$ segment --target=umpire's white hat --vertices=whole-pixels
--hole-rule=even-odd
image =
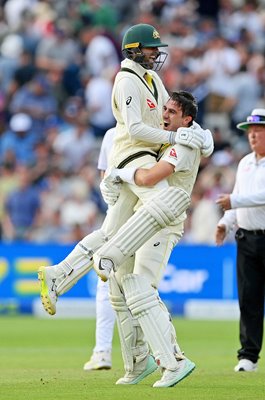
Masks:
[[[265,109],[254,109],[251,114],[251,115],[247,117],[247,121],[246,122],[242,122],[238,124],[237,123],[237,128],[243,130],[247,130],[250,125],[265,125]]]

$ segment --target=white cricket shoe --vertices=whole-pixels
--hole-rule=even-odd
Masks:
[[[163,374],[161,379],[157,381],[153,384],[153,387],[170,387],[174,386],[189,375],[190,375],[195,368],[195,364],[191,361],[189,359],[185,358],[185,359],[178,361],[178,367],[177,369],[172,371],[173,370],[164,369]]]
[[[237,365],[235,366],[234,371],[237,372],[253,372],[257,371],[257,364],[259,363],[254,363],[250,360],[246,359],[240,359]]]
[[[141,361],[135,364],[134,365],[134,370],[131,372],[126,372],[125,375],[116,382],[117,385],[130,385],[137,384],[141,381],[146,377],[155,371],[158,367],[153,356],[149,355]]]
[[[40,282],[40,294],[42,303],[45,311],[51,315],[54,315],[56,312],[56,307],[57,297],[56,289],[59,283],[62,281],[63,277],[58,277],[58,272],[56,271],[56,267],[52,266],[45,266],[47,267],[41,266],[38,271],[38,278]]]
[[[94,268],[97,274],[103,282],[106,282],[109,278],[111,272],[114,266],[113,262],[109,259],[105,258],[100,258],[96,255],[94,255]]]
[[[98,352],[93,352],[93,353],[89,361],[85,363],[83,368],[85,371],[100,370],[106,370],[111,369],[112,365],[111,354],[111,352],[107,352],[102,351]]]

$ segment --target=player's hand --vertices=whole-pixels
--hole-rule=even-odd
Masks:
[[[204,141],[202,146],[201,151],[202,156],[206,158],[210,156],[213,152],[214,148],[214,143],[211,131],[208,129],[205,130],[201,128],[199,124],[194,121],[193,124],[197,130],[201,129],[202,133],[204,137]]]
[[[119,176],[119,172],[120,170],[114,167],[109,167],[111,168],[107,168],[106,172],[105,170],[104,179],[105,181],[110,182],[114,184],[122,183],[122,181],[120,177]]]
[[[109,169],[107,170],[103,179],[100,184],[100,188],[102,196],[104,200],[109,206],[113,206],[117,201],[120,195],[121,185],[121,181],[119,177],[117,175],[114,168],[113,169]]]
[[[175,138],[175,142],[180,144],[185,145],[194,149],[200,149],[203,156],[208,157],[212,152],[214,147],[212,135],[209,129],[206,130],[202,129],[200,125],[194,121],[191,127],[182,127],[177,130]]]
[[[231,209],[231,201],[230,194],[220,194],[217,199],[216,202],[222,209],[224,211]]]
[[[183,145],[196,149],[201,149],[203,146],[204,140],[204,136],[202,128],[201,128],[198,124],[199,128],[194,125],[190,126],[192,127],[182,127],[178,128],[175,137],[175,144],[177,143]]]
[[[226,236],[226,229],[225,225],[222,224],[217,226],[215,234],[215,241],[217,245],[222,245]]]

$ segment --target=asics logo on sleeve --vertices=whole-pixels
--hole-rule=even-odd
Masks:
[[[132,98],[130,95],[126,100],[126,105],[128,106],[131,102]]]

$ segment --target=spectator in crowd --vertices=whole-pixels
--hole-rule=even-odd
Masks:
[[[36,63],[37,67],[41,70],[52,72],[57,72],[63,74],[63,72],[73,65],[80,66],[81,60],[81,55],[79,47],[76,41],[72,37],[71,27],[69,22],[64,19],[58,19],[53,26],[53,31],[51,35],[45,36],[40,40],[36,50]]]
[[[23,14],[23,12],[31,8],[35,2],[35,0],[7,0],[9,1],[5,1],[5,3],[3,7],[5,17],[11,30],[14,31],[19,28]]]
[[[34,76],[37,72],[37,68],[33,61],[33,59],[32,54],[28,51],[27,50],[23,50],[18,60],[18,64],[15,70],[14,71],[12,78],[7,89],[7,93],[10,99],[12,98],[13,94],[25,84],[31,80],[32,80]]]
[[[227,103],[227,99],[229,95],[230,81],[231,83],[231,76],[239,71],[240,67],[240,56],[237,50],[230,45],[222,35],[218,34],[209,40],[208,46],[202,58],[201,70],[208,71],[209,75],[207,80],[208,86],[208,111],[215,113],[222,112],[227,113],[229,110]]]
[[[73,228],[79,226],[82,233],[81,237],[82,239],[85,233],[90,233],[95,225],[98,210],[96,204],[90,200],[89,194],[90,189],[82,178],[72,177],[70,180],[68,177],[68,192],[60,208],[62,224],[68,227]]]
[[[89,114],[85,108],[76,111],[76,113],[72,129],[62,130],[55,139],[52,147],[55,153],[60,156],[62,165],[63,165],[66,171],[71,171],[71,173],[77,173],[80,169],[91,158],[93,161],[93,153],[97,147],[93,129],[90,127]]]
[[[104,29],[102,27],[84,26],[80,31],[79,35],[82,45],[84,49],[84,67],[88,70],[91,75],[96,76],[101,75],[106,68],[116,70],[120,67],[120,59],[117,53],[116,47],[111,39],[104,33]]]
[[[259,355],[262,347],[264,323],[265,255],[265,176],[264,172],[265,164],[265,109],[254,109],[246,121],[238,124],[238,128],[244,130],[247,134],[250,147],[252,152],[243,157],[238,166],[235,184],[232,194],[222,194],[218,197],[216,202],[225,212],[224,216],[219,220],[216,230],[216,245],[222,245],[227,234],[233,226],[237,225],[236,239],[237,245],[237,278],[240,315],[240,339],[241,347],[237,352],[238,362],[234,369],[237,372],[243,371],[250,372],[257,370]]]
[[[16,91],[14,95],[10,104],[10,111],[13,113],[26,113],[31,116],[32,120],[32,128],[38,140],[44,139],[44,125],[46,118],[57,113],[57,102],[55,97],[51,89],[51,82],[49,82],[48,77],[42,74],[37,74],[27,83],[22,87]]]
[[[190,217],[189,226],[189,232],[187,233],[189,237],[189,242],[193,243],[210,244],[214,244],[215,234],[215,228],[220,216],[218,208],[214,202],[209,197],[205,196],[205,191],[203,187],[197,184],[195,189],[192,194],[192,212]],[[211,216],[209,219],[209,215]]]
[[[13,33],[7,35],[2,42],[0,49],[0,86],[3,91],[7,93],[9,85],[13,78],[15,71],[19,64],[19,58],[23,50],[23,43],[22,38],[17,34]]]
[[[231,112],[230,121],[231,119],[231,130],[239,136],[243,135],[241,130],[238,130],[236,127],[238,123],[246,118],[251,107],[258,105],[259,99],[261,95],[261,89],[256,75],[248,69],[245,64],[241,65],[240,69],[237,74],[232,77],[230,82],[229,97],[228,101]]]
[[[111,103],[111,97],[114,77],[117,71],[110,68],[108,70],[106,67],[102,73],[96,76],[90,76],[90,77],[85,88],[85,94],[86,106],[90,116],[90,122],[93,129],[94,133],[97,138],[102,139],[102,138],[107,130],[114,126],[115,120],[112,112]]]
[[[6,241],[31,241],[31,233],[34,227],[38,225],[38,219],[40,211],[40,197],[38,191],[31,185],[31,173],[29,168],[21,165],[18,169],[18,174],[19,183],[17,188],[10,192],[6,199],[5,206],[5,212],[3,220],[3,235]]]
[[[111,4],[107,1],[95,0],[91,0],[88,2],[83,2],[79,5],[80,17],[86,21],[86,22],[90,22],[92,26],[101,27],[105,30],[106,29],[112,31],[116,27],[118,15],[117,13],[117,9]]]
[[[0,166],[0,240],[4,239],[3,238],[2,235],[3,231],[2,226],[2,222],[4,217],[5,205],[6,199],[10,192],[14,191],[18,186],[19,182],[17,170],[16,165],[13,160],[7,160],[2,164]]]
[[[222,18],[220,18],[220,28],[225,37],[229,40],[233,42],[237,41],[241,39],[242,41],[242,35],[246,33],[249,38],[250,50],[263,49],[265,44],[264,37],[264,23],[262,13],[260,12],[263,5],[259,1],[255,0],[246,0],[242,2],[241,7],[234,8],[230,8],[230,12],[226,14],[222,13]]]
[[[0,139],[0,162],[3,163],[8,160],[13,159],[14,163],[32,165],[35,161],[35,155],[34,148],[37,141],[36,137],[32,128],[32,119],[28,114],[24,113],[18,113],[13,115],[10,121],[9,129],[3,133]]]

